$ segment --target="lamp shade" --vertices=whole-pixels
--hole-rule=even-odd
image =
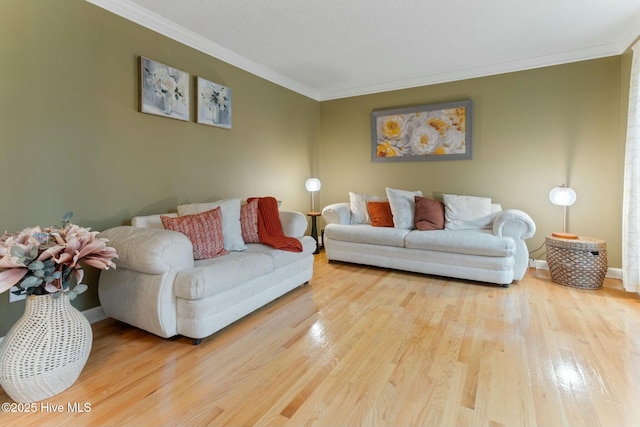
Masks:
[[[317,178],[310,178],[306,180],[305,185],[306,189],[310,192],[314,192],[319,191],[321,187],[321,183],[319,179]]]
[[[555,187],[551,190],[549,194],[549,198],[552,203],[556,205],[563,206],[570,206],[575,203],[577,197],[575,191],[571,188],[570,188],[564,185]]]

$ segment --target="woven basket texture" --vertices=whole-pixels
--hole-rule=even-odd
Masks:
[[[65,390],[77,380],[88,358],[92,344],[92,330],[88,320],[75,308],[71,305],[68,296],[64,294],[55,299],[50,295],[28,297],[24,314],[13,326],[0,344],[0,384],[8,395],[16,402],[34,402],[44,400]]]
[[[571,240],[546,237],[547,261],[551,277],[553,281],[563,285],[585,289],[598,289],[602,287],[608,266],[606,245],[604,241],[592,239],[586,240]]]

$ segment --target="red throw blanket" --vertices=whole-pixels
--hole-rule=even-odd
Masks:
[[[297,239],[293,237],[289,237],[284,234],[279,216],[278,203],[276,199],[272,197],[263,197],[259,198],[249,198],[247,202],[258,199],[258,235],[261,243],[271,246],[278,249],[295,252],[303,252],[302,243]]]

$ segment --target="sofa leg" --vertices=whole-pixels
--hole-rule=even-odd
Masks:
[[[194,338],[193,341],[193,345],[200,345],[202,341],[202,339],[196,338],[198,339]]]
[[[508,284],[502,284],[502,287],[505,288],[509,288],[510,284],[506,283]]]

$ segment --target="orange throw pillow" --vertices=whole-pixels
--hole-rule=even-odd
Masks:
[[[434,230],[440,230],[444,229],[445,223],[445,207],[442,202],[424,197],[419,196],[415,196],[415,227],[419,230],[425,231]]]
[[[367,204],[368,213],[371,218],[371,225],[375,227],[392,227],[394,226],[392,213],[389,202],[386,201],[382,202],[369,201]]]
[[[212,258],[229,253],[224,248],[224,239],[222,229],[222,220],[221,207],[216,208],[202,213],[182,216],[174,218],[162,215],[160,218],[165,229],[180,232],[188,237],[193,246],[193,255],[195,260]]]

